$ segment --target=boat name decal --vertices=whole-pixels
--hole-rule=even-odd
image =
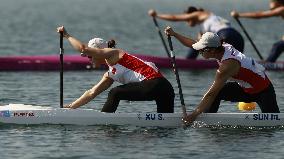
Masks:
[[[279,114],[253,114],[253,120],[280,120],[279,116],[277,115]]]
[[[145,116],[142,114],[137,114],[137,118],[140,120],[144,120],[142,119],[147,120],[164,120],[163,115],[164,114],[161,114],[157,113],[159,114],[155,113],[146,113]]]
[[[34,115],[35,117],[34,112],[14,112],[13,115],[15,117],[34,117]]]
[[[146,113],[144,117],[140,114],[137,114],[137,118],[140,120],[144,119],[145,120],[164,120],[163,115],[164,114],[161,114],[157,113],[159,114],[155,113]]]
[[[10,113],[7,109],[6,111],[0,111],[0,117],[10,117]]]

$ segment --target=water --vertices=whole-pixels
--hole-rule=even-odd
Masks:
[[[173,129],[114,126],[52,126],[48,125],[36,126],[30,126],[0,125],[0,132],[1,158],[125,158],[240,158],[283,158],[283,144],[282,137],[284,133],[283,128],[276,129],[234,128],[177,128]],[[57,26],[64,25],[70,33],[79,39],[86,42],[95,35],[100,36],[106,39],[113,38],[118,41],[118,46],[130,52],[166,56],[151,18],[147,16],[148,9],[155,8],[159,12],[182,12],[189,4],[208,9],[230,20],[236,28],[241,31],[237,24],[229,15],[229,11],[233,9],[241,11],[264,9],[268,8],[268,0],[250,0],[246,1],[236,0],[201,0],[197,1],[191,0],[181,0],[177,1],[165,0],[73,0],[0,0],[0,43],[1,55],[28,55],[55,54],[59,53],[58,35],[55,31]],[[0,105],[11,103],[20,103],[58,106],[59,100],[59,72],[0,72]],[[246,19],[240,19],[265,58],[273,43],[281,38],[284,24],[277,18],[270,18],[257,21]],[[212,82],[216,70],[207,70],[205,71],[180,71],[181,81],[188,110],[193,109]],[[69,103],[101,79],[103,71],[71,71],[64,74],[64,103]],[[117,112],[132,112],[155,111],[155,102],[130,102],[122,101]],[[284,111],[284,93],[282,80],[284,76],[282,72],[268,72],[275,87],[278,102],[281,111]],[[160,26],[170,25],[183,34],[194,36],[198,28],[188,28],[185,23],[172,23],[159,20]],[[177,94],[175,102],[177,111],[181,111],[177,85],[172,70],[162,70],[165,76],[171,81]],[[104,92],[84,107],[100,110],[108,92]],[[236,103],[224,102],[219,112],[237,112]],[[173,39],[174,48],[177,56],[184,56],[187,49]],[[246,54],[257,58],[257,54],[246,40]],[[65,54],[76,54],[68,43],[64,42]],[[255,111],[259,111],[258,107]]]

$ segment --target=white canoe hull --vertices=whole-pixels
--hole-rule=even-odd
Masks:
[[[129,125],[147,127],[147,126],[168,127],[180,127],[183,125],[182,118],[182,113],[105,113],[101,112],[91,109],[74,109],[56,108],[40,106],[36,106],[19,104],[8,104],[10,105],[0,106],[0,123],[5,124],[32,124],[61,124],[84,125]],[[220,126],[224,125],[231,126],[252,126],[250,127],[258,126],[267,127],[280,126],[284,126],[284,113],[205,113],[200,115],[195,122],[198,126]]]

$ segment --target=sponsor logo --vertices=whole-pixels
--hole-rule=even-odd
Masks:
[[[35,117],[34,112],[14,112],[13,115],[15,117],[34,117],[34,115]]]
[[[145,116],[141,115],[142,114],[137,114],[137,118],[140,120],[151,120],[149,121],[158,120],[164,120],[163,115],[164,114],[154,113],[146,113]]]
[[[277,115],[279,114],[254,114],[253,116],[253,120],[280,120],[279,116]]]
[[[10,117],[10,113],[7,109],[7,111],[0,111],[0,117]]]

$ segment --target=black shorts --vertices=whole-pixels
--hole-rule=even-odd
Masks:
[[[245,92],[244,92],[243,88],[241,88],[239,84],[235,82],[227,82],[216,97],[213,103],[209,109],[205,112],[213,113],[217,112],[219,108],[220,102],[222,100],[234,102],[248,102],[246,103],[252,102],[256,102],[259,106],[262,112],[265,113],[280,113],[279,109],[277,104],[275,91],[273,85],[271,84],[264,90],[258,93],[254,94],[249,94]]]
[[[141,82],[135,82],[122,85],[113,88],[109,91],[108,98],[102,109],[102,112],[115,112],[119,104],[120,99],[121,100],[136,101],[150,101],[155,100],[157,105],[157,112],[160,113],[173,113],[174,111],[174,98],[175,96],[174,91],[172,86],[168,80],[164,78],[154,78],[156,79],[145,80]]]

